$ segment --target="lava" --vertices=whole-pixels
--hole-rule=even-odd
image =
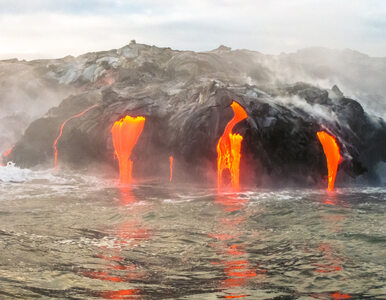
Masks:
[[[226,125],[223,135],[220,138],[217,145],[218,161],[218,189],[220,190],[222,183],[222,174],[225,169],[229,169],[231,177],[231,181],[232,187],[234,191],[239,191],[239,168],[241,156],[241,144],[243,137],[239,134],[233,134],[232,131],[234,126],[241,121],[247,118],[247,114],[241,105],[234,101],[233,101],[231,106],[234,112],[234,116],[230,122]]]
[[[337,172],[339,164],[341,160],[340,150],[335,138],[331,135],[323,131],[318,131],[317,134],[318,138],[322,145],[326,157],[328,170],[328,190],[331,191],[334,189],[334,185]]]
[[[63,130],[68,121],[73,120],[71,119],[77,118],[83,115],[93,108],[98,106],[98,104],[92,105],[94,106],[89,107],[80,113],[73,116],[69,118],[63,122],[60,128],[59,134],[55,140],[53,144],[53,148],[55,153],[55,169],[57,169],[58,153],[57,144],[61,137],[63,132]]]
[[[3,153],[1,157],[1,165],[4,166],[5,166],[5,162],[4,161],[8,155],[9,156],[12,153],[13,147],[10,148]]]
[[[126,116],[120,120],[115,122],[111,130],[115,152],[119,162],[120,178],[120,182],[125,184],[130,183],[132,179],[132,171],[133,163],[130,159],[131,154],[134,147],[138,139],[142,132],[145,122],[145,118],[141,116],[137,117]]]
[[[171,156],[169,157],[170,165],[170,182],[172,182],[173,176],[173,164],[174,160],[173,156]]]

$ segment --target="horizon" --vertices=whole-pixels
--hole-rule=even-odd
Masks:
[[[201,51],[197,51],[188,49],[178,49],[166,46],[162,46],[151,44],[144,43],[134,40],[136,44],[140,44],[152,47],[163,48],[169,48],[173,51],[191,51],[197,53],[201,53],[210,52],[215,50],[222,46],[228,47],[233,51],[250,51],[260,53],[264,55],[270,55],[274,56],[294,54],[304,50],[323,50],[339,52],[343,52],[347,51],[356,53],[367,56],[370,58],[378,58],[382,59],[386,58],[386,56],[372,56],[367,53],[362,52],[354,49],[346,48],[332,48],[319,46],[315,46],[296,49],[297,50],[287,52],[281,51],[283,52],[272,54],[274,53],[265,53],[257,49],[237,48],[233,48],[222,44],[215,48]],[[93,51],[88,51],[75,55],[69,54],[62,56],[54,57],[41,57],[33,58],[26,57],[26,58],[14,56],[12,58],[11,56],[4,58],[0,55],[0,61],[4,61],[17,59],[19,61],[23,61],[48,60],[59,60],[70,56],[71,57],[77,58],[77,57],[91,53],[96,53],[109,51],[116,50],[126,47],[130,45],[130,43],[123,45],[124,46],[108,49],[101,49]]]
[[[46,0],[32,0],[27,3],[20,0],[0,0],[0,60],[16,58],[29,60],[61,58],[69,55],[76,56],[90,52],[105,51],[122,47],[126,41],[135,40],[140,43],[181,50],[203,52],[215,49],[220,45],[225,45],[235,49],[246,49],[272,55],[283,53],[292,53],[302,49],[318,47],[341,50],[349,49],[374,57],[386,57],[386,2],[381,0],[342,0],[338,2],[331,0],[294,0],[290,2],[283,0],[263,1],[241,0],[236,4],[229,0],[180,1],[170,0],[161,1],[145,0],[140,2],[115,0],[52,1]]]

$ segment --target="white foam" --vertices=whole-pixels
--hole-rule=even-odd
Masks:
[[[0,166],[0,181],[5,182],[23,182],[31,178],[32,172],[31,170],[27,169],[23,169],[16,167],[14,163],[12,162],[8,162],[6,166]]]
[[[36,182],[44,182],[52,184],[75,184],[78,180],[78,178],[73,178],[73,176],[68,176],[64,173],[59,175],[54,169],[50,169],[35,171],[25,168],[20,168],[16,166],[14,162],[8,162],[6,166],[0,166],[0,182],[7,183],[13,183]]]

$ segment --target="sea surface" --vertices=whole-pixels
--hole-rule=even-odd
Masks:
[[[339,188],[333,193],[318,189],[264,189],[244,190],[239,193],[218,193],[216,189],[154,181],[138,182],[129,187],[120,186],[117,181],[67,172],[21,170],[11,165],[0,168],[0,299],[216,299],[227,298],[258,299],[386,299],[385,275],[386,265],[386,188]]]

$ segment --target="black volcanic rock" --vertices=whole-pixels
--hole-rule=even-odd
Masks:
[[[89,54],[59,62],[51,62],[52,77],[75,86],[88,85],[85,91],[65,99],[58,107],[52,109],[42,118],[32,123],[18,142],[9,158],[25,168],[41,164],[52,167],[54,155],[52,146],[63,121],[93,105],[99,105],[81,117],[73,119],[67,123],[58,144],[60,165],[83,169],[93,163],[102,162],[116,166],[110,130],[115,121],[126,115],[146,117],[145,127],[132,154],[135,162],[134,172],[141,176],[167,176],[168,158],[171,154],[175,157],[176,178],[187,178],[205,181],[216,173],[216,145],[227,123],[233,115],[230,105],[233,101],[239,102],[248,114],[248,118],[237,125],[235,131],[243,134],[241,176],[243,182],[261,186],[278,184],[318,185],[327,174],[325,156],[316,135],[319,130],[327,131],[336,137],[343,157],[338,180],[344,181],[362,174],[372,175],[378,163],[386,160],[386,125],[382,119],[368,115],[359,102],[344,96],[336,85],[330,90],[302,82],[288,84],[272,81],[272,72],[259,62],[262,54],[244,50],[233,51],[225,47],[203,53],[180,51],[132,43],[120,49]]]

